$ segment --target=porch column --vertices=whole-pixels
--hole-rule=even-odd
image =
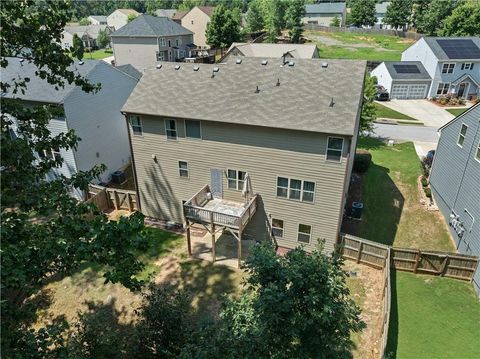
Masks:
[[[213,218],[213,212],[210,212],[211,233],[212,241],[212,263],[214,263],[216,259],[215,242],[215,226]]]
[[[242,229],[239,229],[238,236],[238,268],[242,267],[241,266],[242,247],[241,241],[242,239]]]
[[[187,234],[187,248],[188,256],[190,257],[192,256],[191,243],[190,222],[189,224],[188,218],[187,220],[186,218]]]

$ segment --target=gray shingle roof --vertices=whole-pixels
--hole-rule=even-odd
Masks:
[[[183,27],[174,21],[166,17],[159,17],[148,15],[140,15],[132,21],[110,35],[111,37],[120,36],[144,36],[148,37],[169,36],[176,36],[194,34],[191,31]]]
[[[23,100],[58,104],[63,102],[65,98],[76,86],[72,84],[65,83],[65,86],[56,90],[54,86],[50,84],[45,80],[35,75],[35,72],[38,68],[32,63],[28,63],[26,60],[22,62],[16,58],[7,58],[8,62],[8,66],[2,69],[1,74],[3,82],[12,83],[14,79],[16,80],[28,77],[30,80],[27,85],[27,89],[23,95],[19,90],[15,95],[11,93],[2,94],[2,97],[11,98],[18,98]],[[84,77],[88,78],[88,74],[100,63],[103,63],[108,66],[106,63],[100,60],[86,60],[81,66],[78,61],[68,69],[74,71]]]
[[[126,65],[122,65],[115,67],[119,70],[138,80],[140,80],[142,76],[142,72],[135,68],[133,65],[129,64],[124,64]]]
[[[438,43],[437,40],[451,40],[453,41],[458,40],[462,40],[471,39],[480,49],[480,37],[476,37],[472,36],[473,37],[423,37],[423,38],[435,55],[439,60],[456,60],[453,58],[451,58],[446,54]]]
[[[293,58],[313,58],[317,53],[317,48],[315,44],[280,44],[258,43],[232,43],[226,54],[231,52],[236,47],[244,56],[251,57],[268,57],[277,58],[282,57],[285,53],[289,52]]]
[[[235,58],[225,64],[177,64],[163,61],[161,69],[152,68],[147,69],[121,111],[132,113],[159,116],[196,119],[279,128],[347,135],[353,135],[362,97],[363,83],[366,65],[366,61],[343,60],[294,59],[295,66],[282,65],[281,59],[269,59],[267,65],[261,65],[261,59],[243,57],[241,64],[236,64]],[[216,66],[219,70],[212,79],[212,71]],[[322,68],[321,63],[328,61],[328,68]],[[175,65],[180,65],[180,70],[175,70]],[[329,106],[333,97],[334,106]],[[276,86],[277,78],[280,82],[280,86]],[[192,71],[198,65],[199,71]],[[255,93],[258,85],[259,92]]]
[[[175,14],[178,11],[175,9],[158,9],[155,11],[155,15],[158,17],[165,17],[172,18]]]
[[[423,65],[420,61],[385,61],[385,65],[392,79],[401,80],[431,80],[431,77],[426,70]],[[411,65],[418,67],[416,68],[421,72],[417,73],[398,73],[394,66]]]
[[[332,3],[325,3],[309,4],[305,5],[305,13],[307,16],[311,14],[323,14],[321,13],[328,14],[343,13],[346,7],[346,3],[344,2],[336,2]]]
[[[92,17],[90,18],[94,19],[102,23],[106,23],[107,21],[107,16],[97,15],[92,15],[88,17]]]

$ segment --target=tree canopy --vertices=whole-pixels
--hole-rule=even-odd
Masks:
[[[469,0],[462,3],[452,11],[451,15],[447,17],[444,21],[443,29],[438,34],[442,36],[480,36],[480,1]]]
[[[354,25],[358,27],[365,26],[372,26],[376,23],[375,10],[375,0],[354,0],[351,7],[350,17],[349,21]]]
[[[433,0],[429,1],[423,0],[415,0],[413,19],[417,32],[431,36],[437,36],[439,32],[444,26],[445,19],[451,15],[457,4],[457,0]]]
[[[104,48],[108,46],[109,45],[111,40],[109,35],[106,30],[100,30],[97,38],[97,42],[100,48]]]
[[[253,33],[263,30],[265,25],[263,16],[262,9],[260,2],[260,0],[253,0],[250,4],[248,10],[246,14],[246,18],[247,26],[248,30]]]
[[[375,106],[376,90],[375,86],[376,82],[376,78],[367,74],[365,78],[364,87],[364,99],[362,107],[360,122],[360,132],[370,132],[373,128],[373,122],[376,118],[376,110]]]
[[[394,29],[403,28],[410,23],[412,10],[412,4],[410,0],[392,0],[390,4],[387,8],[383,23],[391,25]]]
[[[289,28],[289,34],[290,38],[293,43],[298,43],[303,32],[302,19],[305,13],[304,2],[303,0],[291,0],[288,4],[285,14],[285,25],[288,30]]]
[[[210,21],[207,26],[206,35],[207,43],[214,48],[224,48],[229,47],[232,43],[240,40],[240,20],[238,11],[227,9],[223,4],[219,4],[214,10]]]

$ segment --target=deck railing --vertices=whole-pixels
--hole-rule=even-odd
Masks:
[[[211,191],[208,185],[206,185],[189,200],[184,205],[184,212],[187,219],[197,222],[204,223],[212,223],[216,225],[225,226],[239,230],[245,227],[256,211],[257,199],[257,195],[254,196],[249,202],[240,215],[232,215],[223,213],[208,209],[202,207],[209,201],[207,193]]]

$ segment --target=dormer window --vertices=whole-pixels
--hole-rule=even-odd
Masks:
[[[446,74],[450,74],[453,73],[455,67],[455,63],[444,63],[442,69],[442,73]]]
[[[474,65],[474,63],[463,63],[461,69],[464,70],[472,70]]]

